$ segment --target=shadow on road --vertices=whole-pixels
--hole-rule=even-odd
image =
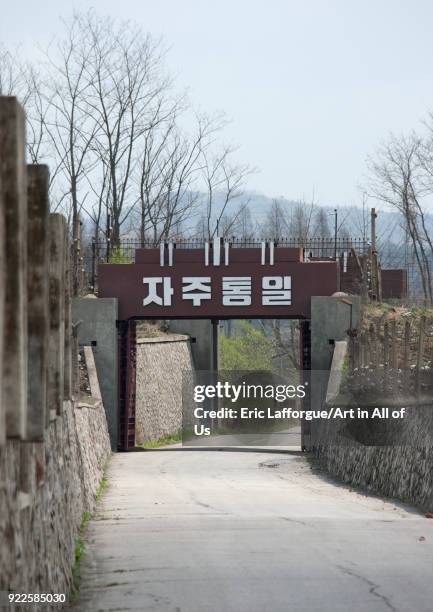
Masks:
[[[267,447],[184,447],[174,446],[172,447],[168,447],[152,448],[148,449],[139,447],[136,447],[127,452],[190,452],[188,451],[197,452],[233,452],[237,453],[241,452],[250,453],[260,453],[281,454],[295,456],[305,456],[304,452],[300,450],[278,449],[271,447],[265,448]]]

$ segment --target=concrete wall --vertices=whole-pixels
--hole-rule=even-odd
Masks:
[[[164,337],[141,339],[137,343],[136,390],[136,443],[140,444],[149,440],[156,440],[166,435],[178,432],[182,426],[182,388],[183,372],[192,372],[193,366],[189,340],[185,337],[168,337]]]
[[[71,325],[70,308],[71,278],[69,233],[66,220],[61,214],[50,214],[48,193],[49,175],[47,166],[25,164],[25,116],[15,97],[0,97],[0,469],[0,590],[33,593],[67,593],[71,584],[75,542],[83,512],[92,509],[103,466],[110,454],[105,415],[100,399],[88,396],[85,403],[79,400],[78,352]]]
[[[350,326],[350,307],[340,301],[345,298],[352,303],[352,325],[355,329],[359,323],[360,309],[360,297],[342,294],[340,296],[322,297],[312,297],[311,306],[311,373],[308,375],[310,379],[310,404],[313,409],[317,409],[324,402],[328,384],[329,370],[331,366],[335,343],[347,339],[347,331]],[[306,450],[310,449],[316,432],[317,423],[313,421],[303,421],[302,447]]]
[[[350,306],[341,302],[342,297],[312,297],[311,308],[311,366],[313,370],[328,370],[331,364],[334,346],[332,342],[343,340],[347,337],[346,333],[350,325]],[[344,298],[353,303],[352,325],[355,329],[359,323],[360,309],[360,297],[351,295]]]
[[[370,445],[362,444],[352,437],[364,426],[363,422],[346,422],[339,419],[322,420],[315,422],[310,442],[312,450],[323,469],[346,483],[363,488],[372,492],[412,503],[429,512],[433,511],[433,405],[407,407],[404,422],[401,424],[393,420],[380,422],[376,426],[379,430],[383,441],[382,445]],[[348,396],[344,387],[344,361],[347,348],[347,342],[337,342],[334,352],[326,399],[328,405],[339,406],[339,400],[343,403]],[[374,430],[367,429],[366,444],[374,444]],[[377,406],[383,405],[379,399]],[[345,431],[349,423],[350,430]],[[402,399],[401,406],[405,406]]]
[[[85,297],[72,299],[72,316],[73,324],[78,326],[78,342],[80,346],[91,345],[94,353],[103,402],[105,408],[112,449],[116,451],[117,439],[117,430],[118,426],[117,417],[117,332],[116,324],[117,316],[117,298],[106,298]]]
[[[195,369],[197,370],[208,371],[212,369],[212,335],[213,333],[211,320],[194,319],[196,320],[173,320],[169,321],[169,330],[174,333],[185,334],[189,336],[193,339],[195,338],[195,342],[191,342],[191,351]]]
[[[0,449],[0,590],[34,593],[69,593],[72,584],[75,544],[83,513],[94,509],[96,492],[102,476],[104,467],[111,453],[104,409],[101,402],[91,396],[84,401],[63,401],[62,414],[55,417],[50,423],[42,442],[26,442],[10,439]],[[46,605],[41,608],[35,606],[31,609],[51,609]]]

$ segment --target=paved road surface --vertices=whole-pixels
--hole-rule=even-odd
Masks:
[[[334,484],[312,469],[301,453],[202,450],[173,447],[169,449],[114,455],[109,470],[109,483],[98,512],[88,529],[89,542],[82,566],[83,576],[80,599],[75,608],[80,611],[149,610],[163,612],[329,612],[433,612],[433,521],[404,506],[366,496]]]

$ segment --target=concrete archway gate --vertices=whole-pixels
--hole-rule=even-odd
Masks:
[[[135,447],[135,319],[209,319],[215,322],[221,319],[297,319],[301,320],[302,346],[301,367],[309,370],[311,363],[311,344],[310,335],[311,301],[313,296],[332,296],[338,289],[338,263],[332,260],[312,261],[304,257],[303,248],[280,247],[271,242],[263,242],[256,248],[231,248],[230,244],[217,238],[211,243],[205,243],[203,248],[179,248],[173,243],[162,243],[159,248],[136,249],[134,264],[99,264],[98,271],[99,298],[116,298],[118,303],[117,327],[118,333],[118,386],[116,447],[121,451]]]

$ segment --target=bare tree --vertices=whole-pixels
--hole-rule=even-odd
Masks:
[[[253,220],[250,207],[249,206],[249,202],[245,202],[247,203],[240,204],[234,214],[233,233],[239,237],[244,240],[253,240],[256,235],[256,225]]]
[[[143,152],[139,168],[140,234],[143,243],[147,234],[156,245],[162,238],[166,239],[174,232],[178,234],[186,220],[190,221],[195,215],[195,208],[201,197],[197,189],[197,183],[201,170],[203,152],[209,148],[214,136],[221,128],[220,116],[211,117],[203,115],[196,117],[196,129],[192,136],[184,135],[176,125],[178,107],[176,107],[167,121],[163,122],[157,129],[149,130],[145,136]]]
[[[48,107],[44,99],[43,86],[40,76],[35,67],[28,63],[22,62],[17,52],[13,53],[0,45],[0,95],[17,97],[27,115],[27,133],[26,144],[29,157],[32,163],[37,163],[42,159],[46,159],[47,153],[44,125]],[[51,181],[57,170],[51,164]]]
[[[99,260],[102,242],[106,243],[106,256],[109,256],[109,250],[111,227],[111,211],[109,207],[110,197],[110,184],[107,166],[103,164],[99,164],[86,179],[88,183],[88,192],[89,196],[83,205],[83,209],[87,214],[92,223],[92,230],[91,235],[94,242],[94,252],[93,265]],[[96,271],[92,269],[92,277],[95,276]],[[101,176],[96,175],[101,172]]]
[[[234,164],[231,159],[235,149],[226,146],[219,154],[210,154],[205,148],[202,152],[202,175],[205,193],[202,204],[204,211],[206,236],[209,240],[220,234],[220,225],[222,220],[234,203],[245,205],[244,196],[244,186],[246,177],[256,170],[248,165],[242,165]]]
[[[79,17],[81,34],[87,42],[86,51],[81,54],[87,57],[85,72],[89,85],[87,96],[87,114],[98,122],[94,140],[94,149],[100,162],[106,166],[110,184],[110,207],[112,211],[112,242],[114,246],[119,243],[121,227],[133,210],[133,206],[137,199],[131,192],[134,170],[140,145],[146,133],[165,120],[173,110],[166,94],[170,88],[170,81],[165,75],[162,68],[163,52],[161,43],[128,22],[119,25],[109,18],[99,19],[91,12]]]
[[[430,304],[432,300],[432,290],[430,265],[432,250],[432,244],[422,203],[423,198],[431,192],[431,187],[425,184],[425,154],[423,140],[417,135],[413,133],[406,137],[391,136],[388,142],[381,146],[375,159],[369,159],[369,165],[372,176],[371,185],[373,195],[379,200],[397,209],[402,215],[408,235],[410,239],[420,275],[424,297]]]
[[[305,244],[311,236],[313,224],[313,220],[315,209],[315,205],[314,201],[309,202],[301,201],[296,203],[292,211],[290,222],[290,234],[298,239],[301,245]]]
[[[17,52],[12,52],[0,44],[0,95],[7,96],[15,96],[19,98],[21,104],[25,107],[30,92],[26,77],[26,70],[27,66],[23,65]]]
[[[49,69],[49,76],[44,84],[45,110],[42,102],[38,117],[57,161],[58,174],[56,182],[57,189],[53,194],[56,201],[56,207],[62,206],[70,218],[72,231],[72,290],[74,295],[78,295],[80,276],[80,213],[89,194],[88,189],[89,177],[98,162],[94,149],[94,142],[98,135],[99,127],[97,119],[91,114],[88,100],[91,92],[92,77],[89,73],[89,65],[93,50],[84,27],[82,17],[76,13],[71,21],[65,24],[66,34],[47,54]]]
[[[329,226],[329,217],[330,213],[326,208],[318,207],[314,215],[313,224],[313,235],[317,237],[323,238],[327,238],[331,237],[331,232]]]
[[[217,234],[222,217],[230,218],[230,226],[242,224],[244,234],[248,223],[243,187],[245,179],[252,170],[249,166],[236,164],[233,160],[234,148],[226,147],[218,154],[216,143],[226,122],[222,115],[196,117],[196,128],[187,133],[180,129],[180,117],[189,107],[185,96],[174,93],[171,81],[164,69],[164,49],[162,43],[129,22],[120,23],[109,18],[101,18],[92,10],[86,13],[77,13],[63,24],[63,29],[34,68],[21,63],[15,55],[0,48],[0,93],[17,93],[26,107],[29,123],[29,158],[36,163],[47,162],[52,170],[50,192],[53,208],[63,210],[70,220],[75,245],[79,215],[84,212],[91,220],[95,241],[104,236],[108,247],[119,245],[123,228],[139,234],[142,243],[149,239],[154,242],[188,232],[201,215],[205,220],[205,235],[210,238]],[[79,257],[78,252],[74,256],[74,269],[78,269]]]
[[[362,191],[361,205],[357,207],[353,207],[352,222],[352,226],[357,235],[361,237],[365,242],[369,241],[370,237],[370,223],[371,217],[370,208],[368,204],[369,195],[364,191]]]
[[[261,229],[264,236],[274,239],[290,234],[290,225],[289,214],[286,204],[276,199],[273,199],[270,209],[267,213],[262,227]]]

